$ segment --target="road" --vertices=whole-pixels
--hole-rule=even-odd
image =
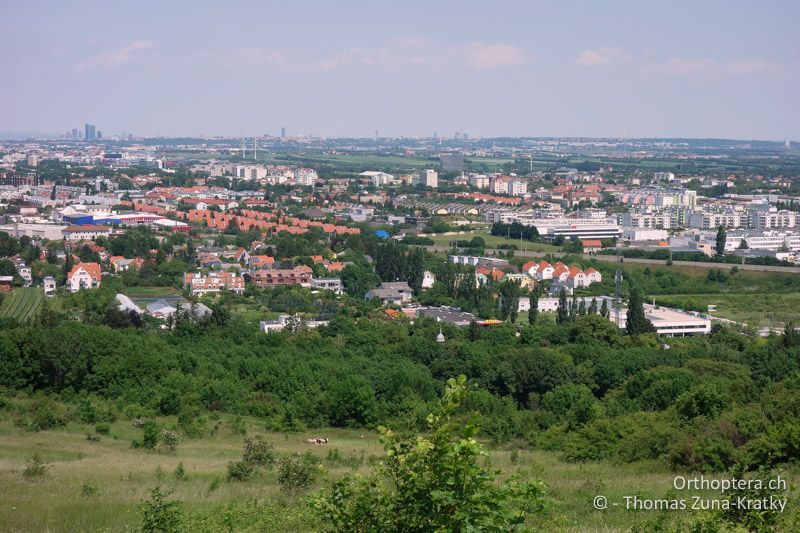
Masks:
[[[735,264],[740,270],[770,272],[776,272],[800,274],[800,267],[768,266],[763,265],[741,264]],[[728,269],[735,265],[726,263],[684,261],[674,260],[672,265],[689,266],[699,268],[707,268]],[[622,263],[636,263],[654,265],[666,265],[666,260],[638,258],[624,258]],[[515,257],[519,257],[542,258],[548,255],[558,255],[553,253],[528,251],[522,251],[518,250],[514,252]],[[595,255],[589,256],[583,255],[581,257],[595,259],[599,261],[612,263],[616,263],[616,256],[612,255]],[[425,246],[427,250],[433,252],[450,252],[452,248],[445,246],[431,245],[433,246]],[[487,252],[504,252],[505,250],[486,249]]]

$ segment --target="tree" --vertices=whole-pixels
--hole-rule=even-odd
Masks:
[[[601,303],[600,313],[604,318],[608,318],[610,314],[610,310],[608,306],[608,300],[604,298],[602,304]]]
[[[499,289],[500,296],[499,300],[500,310],[500,316],[503,320],[507,319],[515,323],[518,312],[520,287],[515,281],[505,281],[500,284]]]
[[[570,307],[567,299],[566,290],[562,287],[559,293],[559,302],[556,314],[556,320],[557,324],[564,324],[570,320]]]
[[[743,249],[744,250],[748,249],[749,247],[746,240],[743,237],[740,242],[739,249]]]
[[[726,241],[726,231],[724,226],[720,224],[716,237],[716,241],[715,250],[717,255],[720,256],[724,255],[725,251]]]
[[[628,308],[626,318],[626,329],[628,334],[632,336],[651,332],[655,332],[655,328],[652,323],[645,315],[643,306],[644,296],[639,288],[634,287],[631,291],[628,304]]]
[[[529,324],[535,324],[538,318],[538,311],[540,291],[538,286],[531,291],[529,298],[530,307],[528,317]]]
[[[169,492],[162,493],[161,489],[157,487],[150,492],[150,500],[142,502],[139,507],[142,517],[142,533],[179,533],[184,531],[183,523],[184,519],[181,501],[165,501],[170,494]]]
[[[588,309],[588,313],[589,315],[593,315],[598,313],[598,306],[596,298],[593,298],[590,305]]]
[[[382,442],[387,454],[385,460],[373,475],[366,477],[347,477],[333,484],[331,492],[314,500],[313,506],[320,514],[329,531],[395,531],[416,532],[441,531],[488,531],[492,532],[523,531],[529,517],[544,510],[544,485],[540,482],[508,482],[498,486],[494,473],[479,464],[479,459],[487,456],[476,437],[479,429],[472,422],[461,428],[453,421],[453,415],[469,393],[464,375],[448,381],[444,395],[436,410],[427,417],[429,433],[408,439],[402,439],[386,428],[380,428]]]

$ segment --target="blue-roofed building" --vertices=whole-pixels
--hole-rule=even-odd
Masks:
[[[376,236],[380,238],[388,238],[391,236],[390,235],[387,231],[383,230],[377,230],[374,232],[375,236]]]

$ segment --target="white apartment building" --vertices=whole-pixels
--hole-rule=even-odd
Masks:
[[[772,231],[736,232],[732,232],[727,235],[726,242],[726,252],[733,252],[741,246],[742,239],[746,242],[747,248],[752,250],[785,251],[796,253],[800,253],[800,233],[788,231],[776,231]]]
[[[527,192],[527,182],[519,178],[503,176],[499,176],[490,180],[490,185],[491,191],[495,194],[515,196],[524,196]]]
[[[622,226],[636,228],[657,228],[670,229],[678,226],[677,221],[678,216],[674,213],[663,211],[657,212],[627,212],[622,214],[621,219]]]
[[[490,184],[490,179],[488,176],[481,174],[471,174],[469,177],[469,182],[470,186],[481,189],[485,189],[489,188]]]
[[[675,176],[674,173],[668,172],[655,172],[654,175],[654,180],[658,182],[664,181],[667,182],[671,182],[675,180]]]
[[[414,184],[421,184],[426,187],[433,188],[438,188],[438,173],[431,169],[427,169],[419,172],[413,181]]]
[[[249,180],[261,180],[266,179],[268,172],[266,166],[257,164],[241,164],[232,166],[232,175],[237,178]]]
[[[779,211],[773,207],[767,211],[763,210],[749,210],[749,227],[759,229],[792,228],[796,227],[797,219],[797,213],[786,210]]]
[[[376,171],[366,171],[359,174],[359,176],[370,179],[375,187],[380,187],[393,184],[397,181],[395,176],[384,172]]]

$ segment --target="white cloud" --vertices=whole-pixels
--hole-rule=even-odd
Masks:
[[[452,51],[461,57],[465,64],[471,67],[481,69],[507,67],[519,66],[529,62],[533,59],[531,55],[527,54],[524,50],[514,46],[506,44],[490,44],[475,42],[466,45],[454,47]]]
[[[715,74],[718,70],[718,62],[708,58],[690,59],[673,57],[663,62],[651,64],[646,67],[646,71],[652,74],[669,77],[685,77],[694,75]]]
[[[748,59],[736,61],[725,66],[725,73],[734,76],[775,73],[779,71],[781,67],[774,63],[759,59]]]
[[[119,67],[127,63],[143,50],[149,49],[153,47],[153,43],[149,41],[133,41],[121,49],[105,51],[91,57],[78,65],[77,70],[81,72],[98,68],[114,68]]]
[[[288,57],[285,52],[272,50],[259,47],[247,47],[233,50],[223,55],[220,61],[221,66],[228,68],[234,68],[255,67],[267,64],[279,64],[287,61]]]
[[[575,62],[576,66],[586,67],[607,66],[617,62],[623,61],[627,59],[629,54],[623,49],[619,47],[603,47],[595,49],[585,49]]]

